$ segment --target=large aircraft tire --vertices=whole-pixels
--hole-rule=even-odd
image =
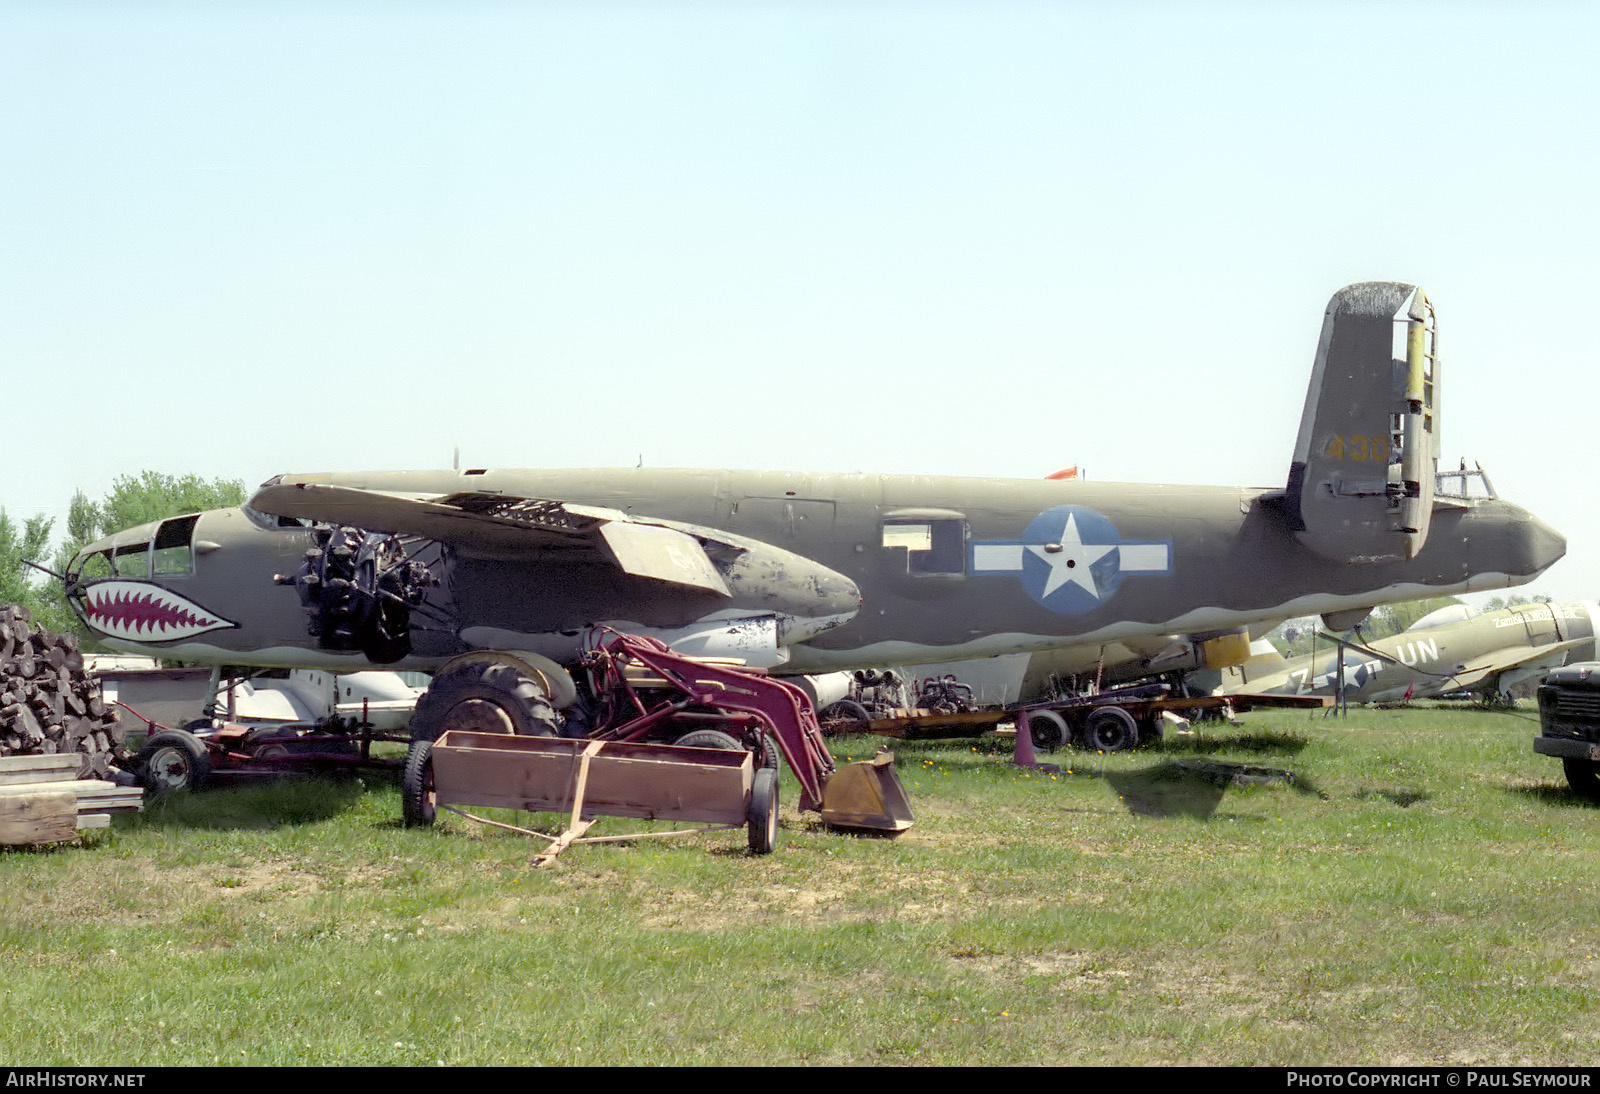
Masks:
[[[441,668],[418,703],[410,724],[412,739],[432,741],[448,730],[540,736],[556,736],[561,723],[543,683],[514,658],[476,655]]]
[[[1137,722],[1129,712],[1115,706],[1105,706],[1093,710],[1086,719],[1084,731],[1084,744],[1087,749],[1104,752],[1117,752],[1134,748],[1138,744],[1139,734]]]
[[[428,740],[414,740],[410,746],[402,776],[402,816],[405,827],[428,827],[434,823],[437,807],[432,759],[433,742]]]
[[[1563,758],[1563,768],[1569,786],[1573,792],[1591,801],[1600,801],[1600,765],[1595,761],[1578,757]]]

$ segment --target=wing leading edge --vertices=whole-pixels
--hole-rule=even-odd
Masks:
[[[609,562],[628,574],[703,590],[725,598],[732,594],[707,552],[707,541],[673,522],[639,518],[608,508],[487,493],[464,493],[441,496],[395,493],[317,483],[277,484],[264,485],[250,500],[249,507],[269,515],[358,527],[374,531],[414,535],[444,543],[465,555],[490,559],[531,561],[543,556],[553,560]]]

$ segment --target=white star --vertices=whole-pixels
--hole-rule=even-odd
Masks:
[[[1075,515],[1069,515],[1058,550],[1051,551],[1044,545],[1028,545],[1028,550],[1052,567],[1042,595],[1046,598],[1066,583],[1076,584],[1098,600],[1100,595],[1091,570],[1093,564],[1115,549],[1115,545],[1084,545],[1075,523]]]

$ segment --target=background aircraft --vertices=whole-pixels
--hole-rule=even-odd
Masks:
[[[1464,605],[1455,605],[1432,612],[1402,633],[1341,650],[1329,642],[1321,650],[1289,660],[1267,653],[1245,665],[1224,670],[1221,693],[1338,694],[1339,663],[1344,664],[1344,697],[1351,702],[1384,702],[1471,690],[1498,697],[1514,686],[1568,663],[1594,659],[1600,607],[1593,600],[1564,603],[1529,604],[1476,615]]]
[[[1372,282],[1341,289],[1328,305],[1286,486],[1278,489],[706,470],[483,470],[282,475],[266,483],[243,508],[182,517],[122,532],[84,548],[67,572],[68,600],[108,646],[212,663],[353,669],[376,663],[436,671],[435,690],[457,661],[491,652],[536,670],[558,705],[572,694],[558,666],[578,656],[597,623],[664,638],[686,652],[731,656],[794,673],[980,657],[1164,636],[1218,634],[1305,613],[1357,618],[1376,603],[1504,587],[1530,581],[1565,553],[1562,536],[1512,503],[1436,480],[1439,378],[1432,305],[1415,286]],[[492,701],[519,704],[520,684]]]

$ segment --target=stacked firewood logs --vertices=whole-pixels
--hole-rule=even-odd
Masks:
[[[99,681],[84,671],[84,659],[74,635],[56,635],[32,624],[29,610],[19,605],[0,606],[0,756],[74,753],[79,757],[78,778],[106,778],[113,766],[126,767],[129,758],[123,744],[123,731],[114,712],[102,700]]]

